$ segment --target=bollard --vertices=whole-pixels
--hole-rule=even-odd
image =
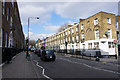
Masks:
[[[96,61],[100,61],[99,57],[97,55],[96,60]]]

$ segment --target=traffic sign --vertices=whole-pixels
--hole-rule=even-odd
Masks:
[[[117,44],[117,40],[114,40],[114,44]]]

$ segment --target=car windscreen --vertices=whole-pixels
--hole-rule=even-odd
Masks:
[[[46,54],[50,54],[54,55],[54,51],[50,50],[46,50]]]

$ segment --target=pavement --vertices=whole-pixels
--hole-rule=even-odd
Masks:
[[[105,57],[103,58],[99,58],[100,60],[100,62],[105,63],[117,64],[120,65],[120,57],[117,58],[119,59],[115,59],[115,57],[111,57],[107,58],[109,57]],[[61,53],[55,53],[58,54],[68,57],[71,57],[83,59],[95,61],[96,58],[92,57],[89,57],[78,55],[65,54]]]
[[[12,61],[13,62],[9,64],[5,64],[2,68],[2,77],[3,79],[10,78],[37,78],[37,76],[35,72],[34,68],[31,61],[28,61],[25,57],[25,52],[22,52],[18,54]]]

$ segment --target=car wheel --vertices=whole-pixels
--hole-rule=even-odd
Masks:
[[[52,61],[55,61],[55,58],[53,58]]]
[[[43,62],[44,61],[47,59],[43,58]]]

